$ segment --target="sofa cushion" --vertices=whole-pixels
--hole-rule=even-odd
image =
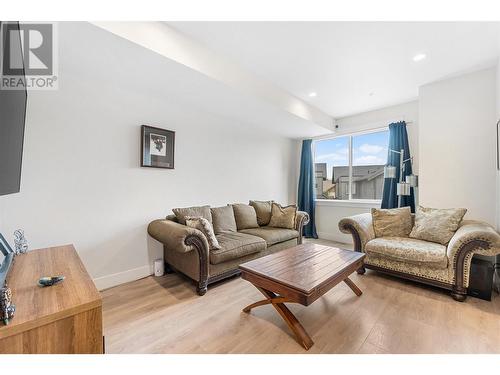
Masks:
[[[278,204],[273,202],[272,205],[272,209],[271,218],[269,224],[270,227],[291,229],[295,229],[295,221],[297,209],[296,205],[291,205],[284,207]]]
[[[287,229],[283,228],[267,227],[262,227],[258,228],[246,229],[239,232],[244,233],[259,237],[265,240],[268,247],[275,244],[299,237],[299,232],[295,230]]]
[[[403,208],[383,209],[372,208],[371,212],[373,225],[376,238],[377,237],[408,237],[412,229],[413,225],[410,207],[401,207]]]
[[[449,242],[458,228],[467,210],[463,208],[453,209],[441,209],[427,208],[420,206],[417,210],[415,217],[415,223],[410,235],[411,238],[440,243],[440,244],[445,245]]]
[[[442,269],[447,268],[448,262],[446,247],[440,244],[404,237],[386,237],[384,238],[376,238],[369,241],[365,244],[365,252],[370,255],[371,254],[381,257],[385,257],[402,262],[406,262],[416,264],[422,264]]]
[[[210,251],[210,264],[218,264],[230,260],[246,256],[266,249],[266,242],[261,238],[244,233],[234,232],[226,232],[216,236],[221,248],[217,250]]]
[[[257,217],[257,221],[260,226],[265,226],[269,224],[271,217],[271,213],[272,205],[273,201],[252,201],[252,200],[248,202],[250,206],[254,207]]]
[[[212,208],[211,211],[212,218],[214,231],[216,235],[227,232],[236,232],[237,228],[233,210],[231,206],[223,206],[221,207]]]
[[[231,205],[233,209],[235,219],[237,228],[238,231],[243,229],[254,228],[258,228],[259,226],[255,209],[251,205],[237,203]]]
[[[202,217],[206,219],[212,224],[212,218],[211,213],[210,206],[206,205],[206,206],[189,207],[183,208],[177,208],[171,209],[177,218],[180,224],[186,225],[186,216],[195,217]]]

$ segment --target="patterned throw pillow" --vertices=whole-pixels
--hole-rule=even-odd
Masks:
[[[410,207],[401,207],[403,208],[385,209],[380,209],[372,208],[371,212],[374,231],[376,237],[408,237],[412,229],[413,225]]]
[[[254,207],[257,217],[257,221],[260,227],[261,226],[265,226],[269,224],[271,217],[272,205],[273,201],[254,201],[250,200],[249,203],[250,206]]]
[[[463,208],[453,209],[444,209],[426,208],[419,205],[415,218],[415,223],[409,237],[432,242],[439,243],[446,246],[457,230],[467,210]]]
[[[201,231],[206,237],[209,244],[210,250],[215,250],[221,248],[216,237],[212,226],[208,220],[202,217],[192,217],[188,216],[184,219],[186,219],[186,226],[197,229]]]
[[[271,218],[269,224],[270,227],[293,229],[295,228],[295,223],[297,208],[295,205],[292,205],[284,207],[276,203],[272,203]]]

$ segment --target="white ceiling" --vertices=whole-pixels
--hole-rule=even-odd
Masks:
[[[500,23],[468,22],[300,22],[169,22],[173,27],[237,63],[257,75],[301,98],[334,117],[340,117],[404,102],[417,98],[419,86],[453,75],[495,64],[499,54]],[[411,58],[418,53],[426,53],[427,59],[417,63]],[[317,92],[317,97],[311,98],[307,95],[312,91]]]
[[[240,125],[250,128],[292,138],[311,137],[331,133],[333,124],[332,118],[282,90],[276,91],[274,86],[260,80],[254,74],[245,74],[246,70],[228,63],[226,58],[214,58],[203,46],[199,47],[189,39],[162,22],[92,22],[95,32],[108,32],[116,38],[115,45],[110,49],[109,45],[99,45],[106,36],[97,37],[94,49],[113,50],[113,58],[121,60],[116,69],[131,72],[128,85],[132,85],[132,78],[139,78],[140,85],[134,88],[137,92],[146,87],[149,94],[154,92],[156,97],[168,97],[168,102],[188,104],[198,109],[224,117],[234,126]],[[77,23],[69,23],[78,30],[84,26]],[[82,58],[73,58],[80,66]],[[67,37],[77,33],[66,31]],[[95,59],[102,54],[96,53],[91,57]],[[252,83],[259,89],[253,90]],[[79,31],[84,34],[91,31]],[[139,72],[148,72],[147,76]]]

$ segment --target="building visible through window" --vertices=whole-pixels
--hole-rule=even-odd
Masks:
[[[378,200],[382,197],[384,177],[383,171],[387,158],[389,132],[386,130],[376,132],[315,141],[315,193],[316,199],[335,199],[339,200],[360,199]]]

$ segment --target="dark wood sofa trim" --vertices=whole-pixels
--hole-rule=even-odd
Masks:
[[[196,284],[196,290],[199,295],[202,296],[208,291],[208,286],[214,283],[233,277],[242,275],[240,269],[232,269],[213,276],[208,277],[205,282],[201,280],[200,281],[193,279],[187,275],[177,269],[169,263],[165,262],[165,273],[169,274],[172,273],[179,273],[183,277],[192,281]]]
[[[454,299],[460,302],[465,301],[467,294],[467,289],[464,285],[464,270],[466,262],[468,256],[471,256],[474,251],[481,249],[488,250],[491,246],[489,242],[485,240],[479,239],[473,239],[461,245],[454,257],[453,262],[455,266],[455,282],[451,295]]]
[[[194,235],[190,235],[185,238],[184,242],[188,246],[193,246],[197,252],[199,259],[199,267],[200,265],[199,274],[199,278],[197,286],[197,292],[201,297],[207,292],[208,282],[208,249],[206,249],[203,241],[198,236]]]
[[[453,285],[449,284],[435,280],[417,276],[405,273],[376,266],[367,264],[364,265],[368,269],[374,270],[382,273],[412,281],[417,282],[436,287],[448,290],[450,291],[453,290]]]

